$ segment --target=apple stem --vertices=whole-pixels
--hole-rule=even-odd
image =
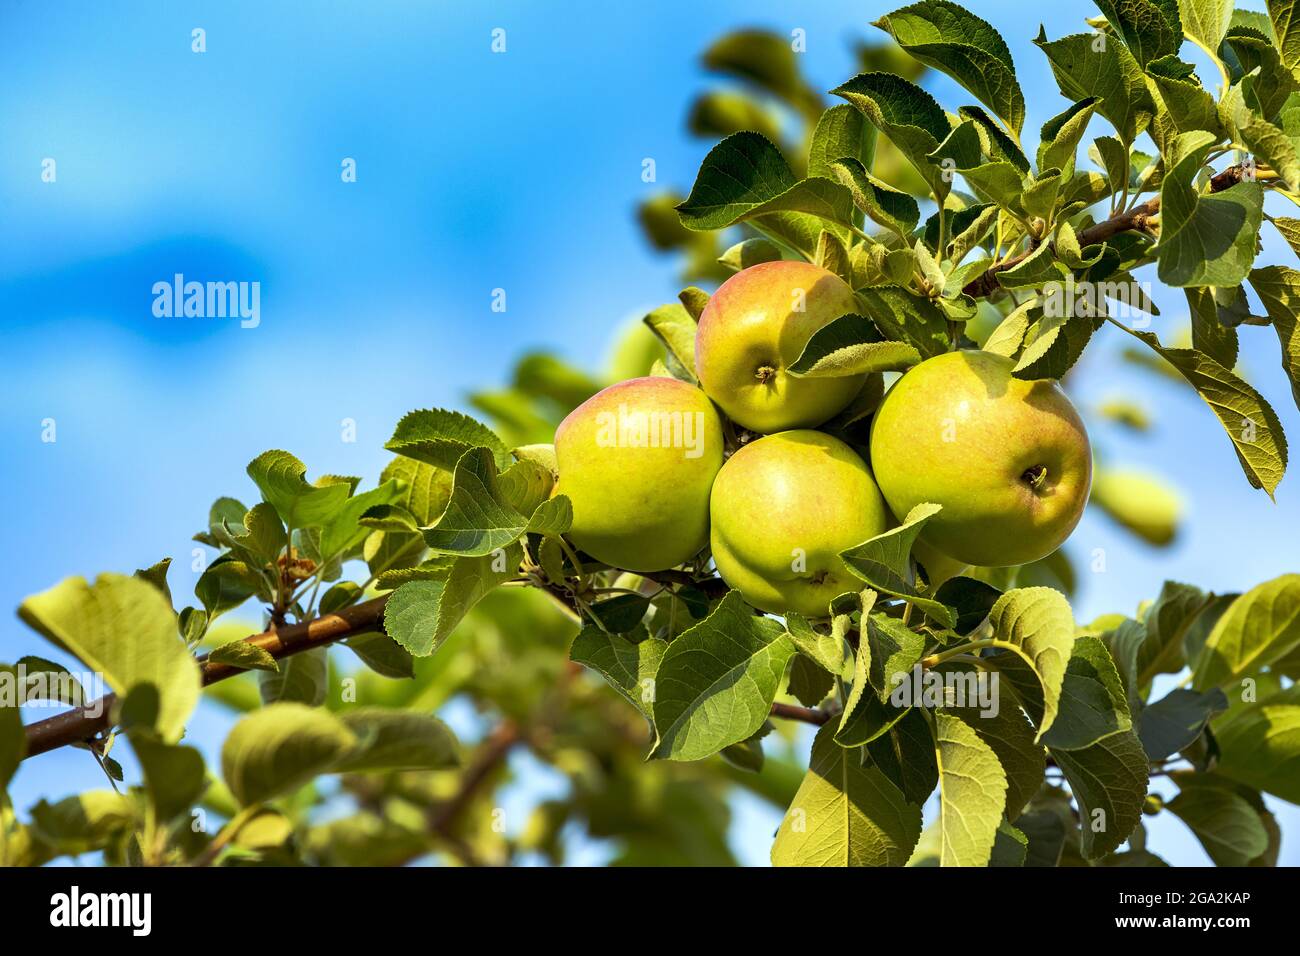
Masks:
[[[1046,478],[1048,471],[1045,465],[1038,464],[1026,469],[1022,474],[1021,479],[1032,488],[1036,489],[1040,487]]]
[[[948,660],[975,650],[993,646],[997,643],[995,639],[990,638],[968,642],[940,653],[927,656],[920,661],[921,665],[926,668],[931,668]]]

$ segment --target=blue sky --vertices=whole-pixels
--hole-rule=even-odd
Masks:
[[[825,90],[854,73],[851,41],[881,34],[869,25],[892,4],[787,2],[486,4],[323,3],[301,8],[253,2],[96,5],[25,0],[0,8],[4,141],[0,148],[0,293],[8,412],[0,422],[10,488],[0,603],[10,606],[69,575],[132,570],[173,554],[172,590],[191,592],[190,541],[215,496],[251,493],[242,466],[265,448],[286,447],[308,463],[310,471],[378,476],[393,423],[409,408],[462,405],[466,392],[503,382],[520,352],[544,345],[583,365],[599,364],[620,324],[676,294],[677,262],[648,250],[633,216],[636,203],[656,188],[687,188],[708,145],[685,133],[683,115],[694,94],[710,86],[697,55],[719,33],[745,25],[807,32],[806,72]],[[1163,552],[1136,545],[1099,515],[1088,515],[1070,546],[1080,555],[1105,548],[1107,572],[1083,575],[1077,616],[1129,611],[1171,577],[1226,592],[1296,569],[1300,498],[1294,476],[1281,483],[1276,505],[1248,486],[1210,411],[1183,388],[1112,361],[1124,337],[1108,328],[1079,367],[1075,395],[1085,405],[1122,392],[1145,402],[1157,425],[1149,439],[1102,427],[1094,436],[1111,461],[1171,474],[1190,513],[1180,542]],[[971,4],[1007,36],[1028,102],[1027,136],[1066,105],[1032,40],[1041,18],[1051,38],[1080,30],[1092,7],[1077,0],[1039,6],[1002,0]],[[261,325],[242,330],[234,320],[154,318],[151,286],[179,272],[192,279],[261,282]],[[1242,366],[1296,436],[1300,427],[1271,329],[1244,329]],[[67,752],[33,761],[14,784],[17,804],[98,783],[83,754]],[[744,807],[736,836],[746,860],[763,860],[773,821]],[[1156,288],[1162,334],[1186,319],[1182,294]],[[12,617],[4,635],[6,660],[43,649]],[[947,107],[970,101],[941,75],[925,83]],[[211,752],[224,722],[206,710],[194,735]],[[1290,251],[1266,228],[1264,260],[1294,264]],[[1174,860],[1203,861],[1201,850],[1179,836]],[[641,182],[643,158],[655,158],[659,183]],[[491,53],[491,30],[505,28],[507,52]],[[206,30],[206,53],[191,52],[191,29]],[[342,183],[339,164],[356,160],[357,183]],[[356,443],[340,440],[343,418],[356,420]],[[494,288],[507,291],[507,312],[490,310]],[[57,161],[57,181],[41,182],[43,159]],[[57,422],[57,442],[40,441],[45,418]]]

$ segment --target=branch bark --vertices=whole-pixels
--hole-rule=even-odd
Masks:
[[[1146,229],[1150,219],[1160,211],[1160,196],[1155,197],[1127,211],[1082,230],[1078,235],[1079,244],[1082,248],[1102,242],[1122,232]],[[1035,250],[1031,249],[993,266],[963,287],[963,292],[974,298],[985,298],[1000,288],[997,279],[998,273],[1012,268],[1025,260]],[[1219,192],[1243,181],[1245,168],[1239,164],[1225,169],[1210,179],[1210,192]]]
[[[350,637],[382,629],[383,610],[388,599],[385,595],[302,624],[272,629],[247,637],[245,641],[260,647],[279,660],[312,648],[325,646]],[[109,694],[93,703],[26,726],[26,757],[32,757],[64,746],[87,741],[110,726],[115,695]],[[206,656],[199,659],[202,686],[208,686],[246,671],[231,664],[209,661]]]
[[[831,715],[826,711],[787,704],[779,702],[774,702],[770,711],[772,716],[804,722],[820,726],[828,722]]]

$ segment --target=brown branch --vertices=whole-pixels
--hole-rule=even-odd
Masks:
[[[303,623],[266,631],[246,638],[246,642],[262,648],[277,660],[314,648],[328,645],[344,639],[381,628],[383,612],[388,596],[384,595],[358,605]],[[26,726],[26,758],[68,745],[88,741],[111,725],[115,695],[109,694],[93,703]],[[202,686],[207,686],[245,672],[243,668],[230,664],[210,661],[203,656],[199,659]]]
[[[478,790],[505,759],[513,748],[526,739],[523,731],[514,721],[507,719],[502,721],[482,743],[473,760],[466,768],[460,780],[460,784],[454,795],[430,814],[429,827],[431,831],[444,838],[451,838],[454,833],[454,825],[472,801]]]
[[[831,716],[828,712],[818,709],[798,706],[777,702],[771,706],[771,716],[799,721],[820,726],[828,722]]]
[[[1160,196],[1155,197],[1127,211],[1082,230],[1078,235],[1079,245],[1081,249],[1104,241],[1122,232],[1135,230],[1144,231],[1149,227],[1149,220],[1160,211]],[[973,298],[983,298],[1000,289],[996,275],[1021,263],[1035,251],[1036,247],[994,265],[963,287],[963,292]],[[1210,193],[1219,192],[1244,180],[1245,166],[1234,165],[1215,175],[1210,182]]]

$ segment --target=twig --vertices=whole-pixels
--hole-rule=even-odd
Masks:
[[[381,628],[384,608],[389,596],[385,595],[358,605],[303,623],[268,630],[245,638],[246,642],[262,648],[277,660],[311,649],[328,645],[344,639]],[[110,694],[90,704],[26,726],[26,758],[68,745],[87,741],[111,725],[115,695]],[[231,664],[210,661],[204,657],[199,659],[202,686],[207,686],[245,672],[244,668]]]
[[[771,706],[771,716],[799,721],[819,726],[829,722],[831,714],[823,710],[776,702]]]
[[[1097,244],[1122,232],[1135,230],[1144,231],[1149,227],[1149,220],[1160,211],[1160,196],[1156,197],[1085,229],[1077,235],[1080,248]],[[963,292],[973,298],[985,298],[1000,288],[997,278],[998,273],[1010,269],[1024,261],[1035,249],[1031,249],[989,267],[986,271],[963,287]],[[1245,174],[1245,166],[1234,165],[1215,175],[1210,182],[1210,193],[1222,191],[1242,181]]]

